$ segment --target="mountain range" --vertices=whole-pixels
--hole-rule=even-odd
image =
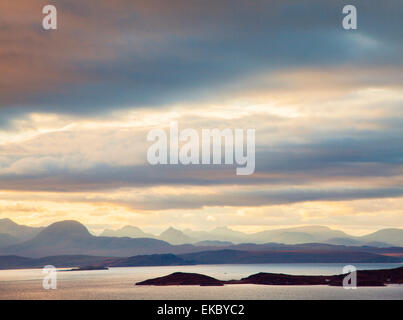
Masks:
[[[209,231],[195,231],[188,229],[183,230],[183,231],[170,227],[159,235],[155,235],[143,232],[139,227],[126,226],[118,230],[106,230],[100,235],[104,236],[125,237],[139,238],[144,237],[162,240],[175,245],[183,244],[208,245],[228,244],[251,243],[266,243],[270,242],[287,244],[318,243],[325,243],[339,245],[361,246],[365,245],[378,247],[403,246],[403,229],[384,229],[359,237],[349,235],[342,231],[329,228],[325,226],[311,226],[288,228],[269,230],[248,234],[232,230],[227,227],[219,227]]]
[[[140,228],[133,226],[125,226],[120,229],[116,230],[106,229],[102,232],[101,236],[110,237],[121,237],[140,238],[155,238],[155,235],[148,233],[143,232]]]
[[[309,243],[324,243],[337,245],[356,246],[362,246],[364,245],[378,247],[403,246],[403,229],[393,228],[379,230],[373,233],[358,237],[349,235],[344,232],[339,230],[335,230],[325,226],[309,226],[269,230],[248,234],[225,227],[219,227],[209,231],[195,231],[188,229],[182,231],[171,227],[168,228],[158,236],[150,233],[145,232],[138,227],[129,225],[117,230],[105,229],[99,237],[107,238],[145,238],[163,241],[173,245],[192,244],[199,246],[215,246],[245,243],[254,243],[259,244],[270,243],[296,244]],[[32,239],[46,228],[40,227],[36,228],[17,224],[9,219],[0,219],[0,247],[16,244]],[[66,230],[60,230],[61,232],[68,231],[68,227],[66,224]],[[90,236],[87,229],[86,236]]]
[[[259,250],[252,247],[231,247],[231,249],[223,249],[215,248],[205,251],[198,251],[182,254],[157,254],[139,255],[127,257],[108,257],[84,255],[65,255],[49,256],[38,258],[23,257],[14,255],[0,256],[0,269],[41,268],[45,265],[53,265],[58,268],[65,268],[69,267],[78,268],[73,270],[104,270],[110,267],[168,266],[223,264],[249,264],[272,263],[392,263],[402,264],[403,260],[403,248],[399,247],[386,249],[367,247],[344,247],[329,245],[314,245],[306,244],[290,246],[257,245]],[[197,249],[187,248],[193,251]]]
[[[403,261],[403,247],[381,247],[353,245],[343,245],[320,243],[289,244],[272,242],[264,243],[255,243],[247,242],[235,244],[224,240],[205,240],[189,244],[174,244],[198,239],[192,238],[181,231],[171,228],[162,233],[158,238],[105,236],[93,236],[84,225],[76,221],[61,221],[44,228],[32,228],[18,225],[9,220],[1,220],[2,239],[3,243],[0,247],[0,269],[32,268],[50,264],[60,267],[86,267],[91,269],[126,266],[185,265],[192,264],[269,263],[304,263],[309,262],[334,263],[338,262],[355,263],[377,263],[390,262],[399,263]],[[340,237],[332,239],[346,239],[343,233],[323,227],[307,227],[282,230],[276,230],[254,234],[254,238],[262,242],[266,239],[278,239],[294,241],[304,232],[303,240],[325,239],[332,236]],[[380,241],[401,240],[401,229],[379,230],[378,232],[365,236],[365,241]],[[213,230],[216,237],[220,234],[227,237],[234,234],[238,236],[245,235],[245,239],[250,240],[247,235],[225,228]],[[144,235],[138,228],[121,228],[127,235]],[[27,234],[23,234],[24,229],[29,231],[32,238],[27,239]],[[6,225],[11,226],[11,234],[7,234]],[[173,244],[160,239],[170,240]]]
[[[107,237],[98,237],[90,234],[85,226],[75,221],[61,221],[53,224],[40,231],[34,238],[14,244],[6,246],[0,247],[0,254],[7,255],[9,254],[30,257],[39,257],[64,254],[65,255],[79,255],[83,254],[101,256],[124,256],[149,253],[151,251],[161,253],[169,251],[172,246],[168,243],[160,240],[149,238]]]
[[[28,240],[33,238],[44,228],[40,227],[36,228],[17,224],[10,219],[6,218],[4,219],[0,219],[0,246],[9,245]]]

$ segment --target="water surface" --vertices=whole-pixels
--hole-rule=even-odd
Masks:
[[[43,290],[42,285],[43,274],[41,269],[11,270],[0,270],[0,299],[148,299],[160,299],[164,300],[181,299],[211,299],[215,300],[232,299],[244,300],[249,299],[396,299],[403,300],[403,285],[393,285],[386,287],[371,287],[348,290],[340,287],[318,286],[276,286],[254,285],[226,285],[222,287],[180,286],[159,287],[145,286],[135,286],[135,283],[151,278],[167,275],[174,272],[191,272],[204,274],[222,280],[239,279],[260,272],[267,272],[306,275],[329,275],[342,273],[344,264],[254,264],[250,265],[211,265],[114,268],[106,270],[67,272],[61,271],[57,273],[57,290]],[[402,264],[356,264],[357,269],[373,269],[396,268]]]

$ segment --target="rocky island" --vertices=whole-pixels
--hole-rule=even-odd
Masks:
[[[271,285],[319,285],[342,286],[343,280],[346,275],[344,274],[324,276],[320,275],[316,276],[296,275],[265,273],[258,273],[239,280],[233,280],[223,281],[205,275],[194,273],[187,273],[177,272],[166,276],[151,279],[136,283],[136,285],[171,286],[172,285],[189,285],[212,286],[222,286],[226,284],[248,284]],[[392,269],[370,270],[361,270],[357,271],[357,286],[383,286],[391,284],[403,284],[403,267]]]
[[[159,286],[182,285],[190,285],[211,286],[223,286],[226,281],[221,281],[211,277],[205,275],[194,273],[187,273],[177,272],[166,276],[147,280],[142,282],[136,283],[136,285],[150,285]]]

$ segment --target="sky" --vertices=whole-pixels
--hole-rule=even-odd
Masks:
[[[403,2],[399,0],[378,1],[268,0],[150,0],[144,1],[108,0],[21,0],[0,2],[0,218],[10,218],[21,224],[40,226],[61,220],[79,220],[97,234],[105,228],[115,229],[127,225],[135,225],[147,231],[158,233],[171,226],[181,229],[206,230],[222,226],[246,232],[305,225],[325,225],[359,235],[390,227],[403,228]],[[256,169],[253,175],[237,177],[232,166],[190,165],[151,166],[147,161],[147,133],[154,128],[167,130],[171,121],[177,121],[181,129],[256,129]],[[51,3],[57,7],[58,29],[45,31],[42,27],[42,7]],[[343,6],[352,3],[357,7],[358,27],[355,31],[342,29]]]

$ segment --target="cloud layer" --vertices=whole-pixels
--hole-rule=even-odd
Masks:
[[[396,204],[388,211],[390,201],[401,201],[403,190],[403,30],[401,26],[403,7],[401,0],[391,0],[381,5],[374,0],[354,1],[358,11],[358,30],[346,31],[341,26],[343,1],[306,0],[302,1],[185,0],[112,1],[53,1],[58,10],[58,31],[43,31],[41,27],[43,0],[24,0],[0,3],[0,133],[0,189],[3,199],[2,216],[13,215],[23,221],[48,222],[70,210],[94,225],[129,223],[129,215],[140,215],[146,224],[174,223],[180,214],[192,216],[187,226],[215,223],[241,225],[279,223],[277,212],[285,212],[281,224],[300,224],[316,215],[305,211],[317,203],[323,211],[320,223],[338,225],[350,223],[353,229],[371,228],[385,216],[386,226],[403,226],[402,216],[397,214]],[[256,129],[256,173],[248,177],[236,176],[234,166],[151,166],[146,162],[147,132],[153,128],[166,129],[171,120],[178,121],[181,128],[251,128]],[[112,212],[116,209],[116,216],[89,209],[91,205]],[[381,203],[378,216],[369,209],[377,200]],[[350,218],[333,213],[341,205]],[[155,219],[148,220],[142,215],[152,215]],[[32,203],[37,198],[39,207]]]

